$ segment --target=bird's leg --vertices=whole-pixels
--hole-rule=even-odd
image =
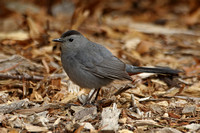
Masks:
[[[88,101],[89,104],[93,96],[97,91],[99,89],[95,89],[92,94],[88,97],[87,101]]]
[[[99,94],[99,92],[101,88],[97,88],[99,89],[95,89],[93,93],[89,96],[87,100],[89,104],[90,103],[92,102],[90,102],[92,98],[95,94],[96,92],[95,100],[94,98],[94,103],[97,99]]]
[[[96,102],[99,94],[99,92],[101,88],[98,88],[97,91],[95,99]]]

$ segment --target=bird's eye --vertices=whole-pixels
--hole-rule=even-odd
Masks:
[[[75,39],[70,38],[69,37],[69,41],[71,42]]]

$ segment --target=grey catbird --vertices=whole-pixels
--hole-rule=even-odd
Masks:
[[[128,80],[132,81],[131,76],[130,78],[129,74],[135,74],[143,72],[149,73],[172,74],[176,74],[180,72],[181,71],[170,69],[171,68],[159,67],[151,68],[134,66],[127,64],[123,63],[121,60],[116,57],[107,49],[103,46],[94,42],[90,41],[77,31],[73,30],[71,30],[62,34],[61,38],[56,39],[52,40],[55,42],[60,42],[61,44],[61,59],[63,67],[66,72],[71,80],[75,83],[81,87],[86,88],[94,88],[99,91],[101,87],[106,85],[116,79],[121,80]]]

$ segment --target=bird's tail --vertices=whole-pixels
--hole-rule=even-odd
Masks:
[[[181,72],[181,71],[173,69],[166,67],[140,67],[134,66],[127,64],[126,65],[126,69],[127,73],[131,74],[144,73],[153,73],[164,74],[168,74],[175,75]]]

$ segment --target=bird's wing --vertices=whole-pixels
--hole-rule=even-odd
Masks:
[[[131,79],[125,70],[125,64],[120,60],[116,57],[112,55],[112,53],[102,46],[97,44],[91,43],[88,47],[79,51],[76,55],[76,59],[78,59],[78,62],[82,64],[84,70],[88,71],[101,78],[118,79],[126,79],[131,80]]]

